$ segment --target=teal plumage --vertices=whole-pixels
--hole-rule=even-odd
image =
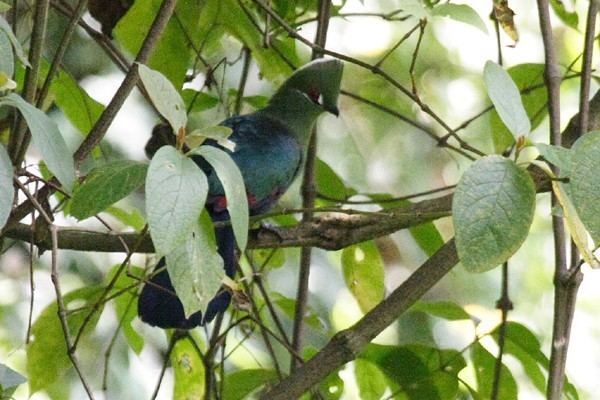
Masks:
[[[291,184],[301,168],[308,141],[317,117],[325,111],[338,115],[337,103],[343,66],[338,60],[318,60],[310,63],[296,71],[275,93],[265,108],[251,114],[229,118],[220,124],[232,128],[229,140],[236,144],[233,151],[221,147],[215,141],[209,140],[204,144],[219,147],[228,152],[242,173],[248,197],[250,215],[257,215],[270,209]],[[163,269],[151,277],[151,283],[144,286],[138,302],[138,313],[145,322],[159,327],[189,329],[212,320],[216,314],[226,309],[231,299],[230,293],[224,289],[217,293],[204,313],[198,312],[186,318],[182,305],[175,293],[164,265],[164,258],[155,267]],[[212,168],[198,155],[193,159],[207,175],[209,183],[209,192],[206,207],[214,221],[229,220],[223,188]],[[233,233],[230,227],[223,227],[215,230],[219,253],[223,258],[226,275],[234,277],[236,259]],[[146,152],[150,158],[161,145],[172,144],[174,137],[171,133],[165,135],[164,129],[155,129],[146,147]]]

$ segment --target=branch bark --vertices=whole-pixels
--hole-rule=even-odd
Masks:
[[[320,350],[318,354],[296,370],[293,374],[262,394],[261,399],[279,400],[298,398],[306,391],[346,363],[354,359],[366,345],[410,307],[449,272],[459,262],[453,238],[443,246],[430,258],[426,261],[405,281],[386,298],[354,325],[348,329],[338,332],[324,348]]]
[[[309,246],[330,250],[337,250],[359,242],[390,234],[399,230],[424,223],[450,215],[452,194],[437,198],[418,202],[406,207],[390,208],[384,212],[351,214],[343,213],[330,213],[290,227],[261,227],[250,231],[248,249]],[[58,230],[58,248],[83,251],[110,252],[127,252],[123,242],[131,249],[139,239],[139,233],[123,233],[105,232],[61,226]],[[31,235],[31,225],[18,223],[3,233],[6,237],[33,243],[42,250],[52,249],[52,244],[48,231],[38,231]],[[153,253],[154,249],[149,234],[145,236],[136,251],[142,253]]]

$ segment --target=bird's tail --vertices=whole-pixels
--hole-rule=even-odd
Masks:
[[[222,287],[209,304],[204,315],[199,311],[186,318],[182,304],[176,294],[165,266],[165,258],[161,258],[155,268],[155,272],[143,289],[138,299],[138,314],[143,321],[151,325],[166,328],[190,329],[212,321],[218,313],[225,311],[231,300],[231,293]],[[236,261],[234,236],[231,226],[214,228],[219,253],[223,259],[226,274],[233,279],[235,272],[235,265]]]

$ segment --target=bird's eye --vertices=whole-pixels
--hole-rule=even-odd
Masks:
[[[310,88],[307,92],[308,97],[315,103],[320,105],[321,103],[322,105],[322,96],[320,92],[316,89]]]

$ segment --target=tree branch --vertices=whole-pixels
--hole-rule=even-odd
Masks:
[[[296,398],[346,363],[354,359],[367,344],[409,308],[448,273],[459,262],[453,238],[443,246],[430,258],[421,265],[412,275],[390,294],[390,296],[380,303],[349,329],[338,332],[324,348],[320,350],[318,354],[296,370],[294,374],[285,379],[262,394],[261,398],[272,400]]]
[[[450,215],[452,194],[434,199],[426,200],[407,206],[387,209],[383,212],[352,214],[338,213],[329,213],[291,227],[263,227],[251,230],[249,234],[248,248],[269,248],[311,246],[329,250],[337,250],[359,242],[390,234],[396,231],[421,224]],[[138,233],[125,233],[103,232],[71,227],[60,227],[58,231],[58,248],[83,251],[112,252],[127,252],[124,243],[131,249],[140,238]],[[43,232],[37,232],[32,239],[30,225],[19,223],[3,233],[6,237],[29,242],[33,240],[35,245],[44,250],[51,248],[50,234]],[[143,253],[153,253],[154,249],[149,235],[145,235],[136,251]]]
[[[303,334],[304,320],[308,299],[308,291],[310,271],[312,256],[312,247],[304,246],[301,250],[294,318],[292,338],[292,346],[293,352],[301,354]],[[304,171],[301,188],[302,194],[302,204],[306,211],[303,212],[302,221],[305,222],[313,218],[313,209],[317,195],[315,177],[317,153],[317,129],[315,126],[310,137],[306,153],[304,167]],[[325,47],[330,16],[331,0],[319,0],[317,30],[315,40],[315,44],[323,48]],[[295,357],[291,357],[290,368],[292,371],[301,363]],[[313,48],[312,59],[323,58],[323,53]]]
[[[132,90],[136,85],[139,78],[137,64],[141,64],[146,63],[168,22],[176,6],[177,0],[164,0],[161,5],[149,31],[133,64],[126,75],[121,85],[118,89],[113,98],[101,115],[89,134],[81,144],[75,153],[74,157],[76,164],[81,163],[101,141],[113,120]]]

